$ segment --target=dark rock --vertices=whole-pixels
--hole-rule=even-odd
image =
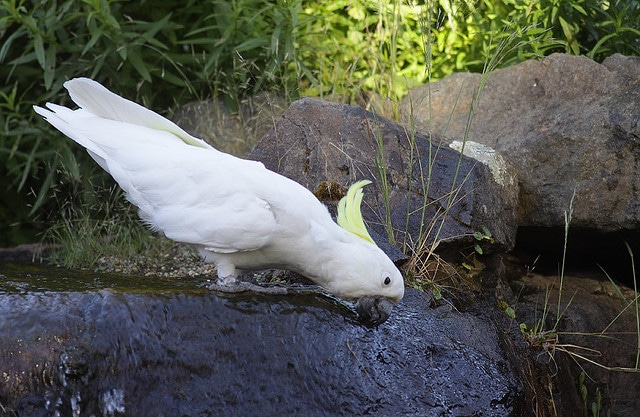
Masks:
[[[89,273],[75,274],[55,270],[61,280],[74,280],[84,291],[52,291],[41,284],[51,270],[31,270],[24,275],[3,265],[7,281],[17,290],[0,293],[0,367],[2,371],[0,402],[2,411],[19,415],[174,416],[185,415],[220,416],[306,415],[311,416],[403,416],[488,416],[527,415],[522,384],[499,344],[500,338],[488,316],[481,314],[490,308],[480,302],[475,312],[458,312],[446,306],[431,310],[423,294],[410,289],[389,320],[375,330],[359,324],[353,309],[320,293],[278,297],[253,294],[218,296],[192,282],[136,277],[137,285],[123,289],[121,278],[111,283],[109,276]]]
[[[313,191],[323,182],[340,184],[345,187],[359,179],[369,179],[374,183],[364,189],[363,213],[369,227],[379,236],[389,236],[389,220],[394,240],[403,248],[416,247],[423,239],[427,242],[440,241],[440,250],[449,244],[455,254],[473,247],[473,233],[487,226],[496,243],[486,251],[504,251],[512,248],[515,238],[515,220],[516,182],[506,167],[502,172],[504,176],[494,175],[489,167],[446,147],[438,147],[439,139],[411,133],[401,126],[359,108],[307,98],[295,102],[256,146],[249,157],[261,161],[270,169],[295,180]]]
[[[24,262],[40,260],[47,257],[52,249],[55,249],[51,244],[39,243],[34,244],[22,244],[17,246],[6,248],[0,248],[0,261]]]
[[[545,335],[540,331],[527,336],[532,344],[532,364],[552,369],[554,377],[550,378],[546,396],[560,409],[563,416],[583,417],[580,375],[584,370],[586,374],[583,385],[587,393],[587,414],[591,414],[591,403],[597,400],[596,390],[600,390],[602,401],[598,415],[635,416],[640,408],[640,397],[629,394],[640,392],[640,373],[635,369],[638,341],[636,332],[637,318],[633,305],[634,291],[623,287],[616,288],[609,282],[594,279],[588,276],[564,276],[561,293],[558,276],[546,276],[533,273],[511,282],[514,292],[521,295],[517,303],[517,312],[519,321],[526,324],[530,333],[536,323],[544,323],[544,330],[549,331],[557,325],[556,332]],[[560,294],[560,310],[558,305]]]
[[[602,232],[637,228],[640,223],[640,180],[638,160],[640,156],[640,58],[614,55],[600,64],[584,57],[555,54],[540,61],[530,61],[491,72],[480,96],[467,139],[490,146],[516,167],[520,183],[518,215],[520,226],[564,227],[564,214],[575,191],[572,226],[597,229]],[[463,140],[473,98],[477,95],[482,75],[461,73],[413,90],[401,103],[406,123],[413,123],[423,133],[429,129],[449,140]],[[426,100],[430,91],[431,104]]]

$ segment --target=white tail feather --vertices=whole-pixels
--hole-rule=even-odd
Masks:
[[[214,149],[204,141],[190,135],[174,123],[160,115],[138,104],[113,93],[97,82],[87,78],[76,78],[63,83],[72,99],[78,106],[95,115],[104,118],[138,125],[169,132],[177,136],[183,141],[189,145],[212,149]]]

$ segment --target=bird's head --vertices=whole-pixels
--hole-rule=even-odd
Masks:
[[[404,294],[404,280],[399,270],[382,250],[375,245],[367,242],[347,242],[338,243],[331,262],[327,266],[332,269],[331,274],[337,278],[323,284],[323,286],[330,292],[342,298],[353,301],[360,320],[367,325],[376,326],[387,320],[391,313],[394,304],[400,301]]]
[[[391,260],[375,243],[369,234],[364,223],[360,208],[363,196],[362,187],[370,183],[367,179],[353,184],[349,189],[345,197],[339,201],[337,219],[338,225],[348,232],[343,243],[336,248],[340,253],[339,257],[347,257],[341,263],[340,279],[334,280],[327,286],[328,290],[340,297],[356,301],[355,306],[361,320],[366,324],[375,326],[384,322],[390,315],[393,305],[401,300],[404,294],[404,281],[401,273]]]

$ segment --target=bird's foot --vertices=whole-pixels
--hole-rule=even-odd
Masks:
[[[238,283],[239,282],[235,276],[231,275],[227,276],[221,277],[218,277],[216,283],[222,286],[232,286]]]

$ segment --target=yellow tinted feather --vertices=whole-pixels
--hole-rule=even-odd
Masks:
[[[361,205],[363,198],[363,193],[362,188],[372,182],[369,180],[362,180],[353,184],[349,189],[344,197],[338,202],[337,221],[339,226],[363,239],[375,244],[367,230],[361,212]]]

